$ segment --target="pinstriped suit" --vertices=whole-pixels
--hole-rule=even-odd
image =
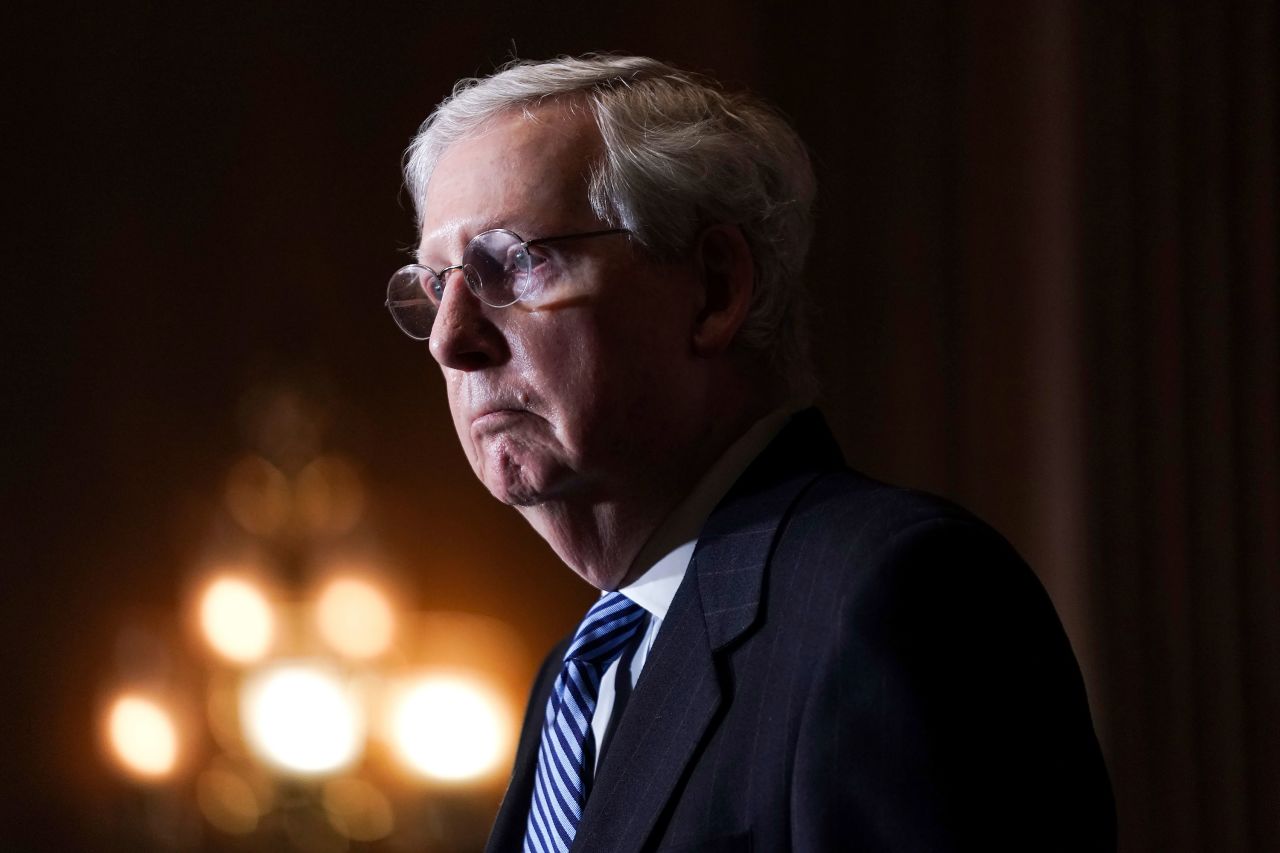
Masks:
[[[819,414],[799,413],[740,479],[706,523],[689,568],[599,767],[574,844],[574,851],[788,851],[1114,850],[1114,808],[1078,668],[1051,604],[1029,569],[999,536],[967,513],[937,498],[876,483],[847,469]],[[510,785],[487,848],[494,853],[519,850],[529,805],[541,719],[564,646],[552,651],[535,683]]]

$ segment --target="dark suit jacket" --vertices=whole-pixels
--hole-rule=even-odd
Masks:
[[[820,416],[814,410],[796,416],[718,505],[702,531],[694,556],[596,774],[573,851],[951,851],[955,850],[1100,851],[1115,847],[1114,809],[1079,670],[1051,603],[1031,571],[999,535],[964,511],[935,497],[880,484],[848,470]],[[487,848],[495,852],[521,849],[544,710],[564,646],[547,657],[533,690],[511,782]]]

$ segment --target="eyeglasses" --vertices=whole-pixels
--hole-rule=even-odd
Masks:
[[[538,251],[550,243],[630,233],[628,229],[610,229],[526,240],[506,229],[496,229],[483,232],[471,239],[464,249],[461,262],[438,271],[419,264],[408,265],[396,271],[388,283],[386,304],[399,328],[415,340],[427,340],[443,299],[447,275],[454,270],[461,270],[468,288],[484,305],[502,309],[521,301],[534,301],[547,297],[550,288],[564,271],[554,252]]]

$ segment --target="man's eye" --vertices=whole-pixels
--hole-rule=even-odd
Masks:
[[[517,246],[513,259],[516,270],[534,269],[550,260],[550,254],[545,248],[532,246]]]

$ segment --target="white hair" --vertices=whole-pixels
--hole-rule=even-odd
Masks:
[[[736,341],[741,348],[760,353],[795,402],[808,402],[817,390],[809,358],[805,293],[800,277],[811,238],[815,182],[807,151],[796,133],[777,112],[750,94],[725,91],[717,82],[644,57],[591,55],[533,62],[513,60],[489,77],[462,79],[423,124],[406,152],[405,175],[421,224],[431,172],[447,147],[478,132],[483,124],[511,110],[531,111],[554,99],[585,109],[594,118],[604,143],[604,156],[590,166],[589,199],[596,214],[610,226],[628,228],[641,246],[656,258],[675,259],[690,250],[704,228],[722,223],[739,226],[753,253],[755,275],[753,301]]]

